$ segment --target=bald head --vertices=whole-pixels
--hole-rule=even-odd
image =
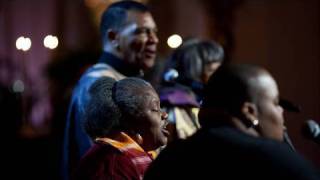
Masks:
[[[217,70],[215,74],[209,79],[208,83],[205,88],[204,95],[203,106],[222,108],[231,112],[235,112],[243,102],[248,101],[255,101],[257,95],[256,91],[259,86],[258,79],[261,75],[269,75],[266,70],[256,66],[251,65],[237,64],[225,65]]]
[[[205,127],[231,122],[220,117],[227,117],[231,118],[233,122],[242,123],[244,129],[254,127],[256,133],[261,136],[279,140],[281,141],[283,136],[283,111],[279,103],[279,94],[277,84],[271,75],[264,69],[253,65],[235,64],[229,64],[221,67],[211,76],[204,90],[204,97],[201,109],[199,115],[199,120],[202,126]]]

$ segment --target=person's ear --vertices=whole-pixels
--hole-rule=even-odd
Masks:
[[[119,40],[117,31],[110,29],[107,31],[107,36],[108,40],[111,44],[111,46],[118,50],[120,48],[119,44]]]
[[[259,124],[258,115],[258,111],[257,107],[254,103],[250,102],[245,102],[242,107],[241,110],[242,114],[244,117],[246,122],[244,122],[248,127],[257,126]]]

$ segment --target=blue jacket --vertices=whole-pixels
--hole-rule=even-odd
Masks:
[[[118,80],[125,78],[125,76],[120,73],[112,67],[106,63],[105,64],[106,60],[113,62],[122,61],[110,54],[103,54],[100,60],[100,63],[95,64],[88,69],[81,77],[73,91],[71,102],[69,106],[68,114],[65,129],[65,133],[63,143],[63,150],[62,173],[63,179],[69,179],[69,175],[77,165],[79,160],[92,145],[92,141],[88,135],[85,132],[82,126],[82,123],[84,118],[85,108],[90,97],[88,91],[90,87],[95,81],[101,77],[105,76],[112,77]]]

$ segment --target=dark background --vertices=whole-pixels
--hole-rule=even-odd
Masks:
[[[65,115],[71,91],[74,84],[83,70],[89,65],[95,62],[100,53],[100,44],[98,28],[98,21],[100,13],[111,1],[89,0],[0,0],[0,108],[1,132],[4,139],[2,146],[4,150],[3,156],[10,175],[36,179],[59,179],[58,170]],[[281,95],[299,105],[302,109],[301,113],[285,113],[289,134],[298,152],[320,168],[320,146],[304,138],[301,133],[301,125],[308,119],[313,119],[320,122],[320,14],[320,1],[315,0],[167,0],[149,0],[144,2],[149,4],[159,28],[159,65],[171,51],[165,42],[171,34],[179,34],[183,37],[197,37],[217,40],[223,45],[227,53],[227,61],[253,63],[266,67],[277,79]],[[32,42],[31,50],[24,52],[16,49],[15,42],[19,36],[29,37]],[[46,49],[43,45],[43,38],[48,34],[56,35],[59,39],[59,47],[53,50]],[[21,80],[24,84],[24,91],[20,93],[14,93],[11,88],[16,80]],[[157,76],[159,69],[154,71]]]

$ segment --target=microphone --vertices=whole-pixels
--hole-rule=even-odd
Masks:
[[[305,137],[312,140],[318,144],[320,145],[320,127],[318,123],[313,120],[309,120],[307,121],[306,121],[302,129],[302,132]]]
[[[290,112],[300,113],[301,111],[301,110],[300,106],[299,106],[288,100],[281,97],[280,98],[279,103],[282,108],[287,111]]]
[[[175,69],[168,69],[170,70],[166,71],[164,75],[163,76],[163,77],[166,83],[167,82],[173,82],[178,78],[179,74],[177,70]]]

